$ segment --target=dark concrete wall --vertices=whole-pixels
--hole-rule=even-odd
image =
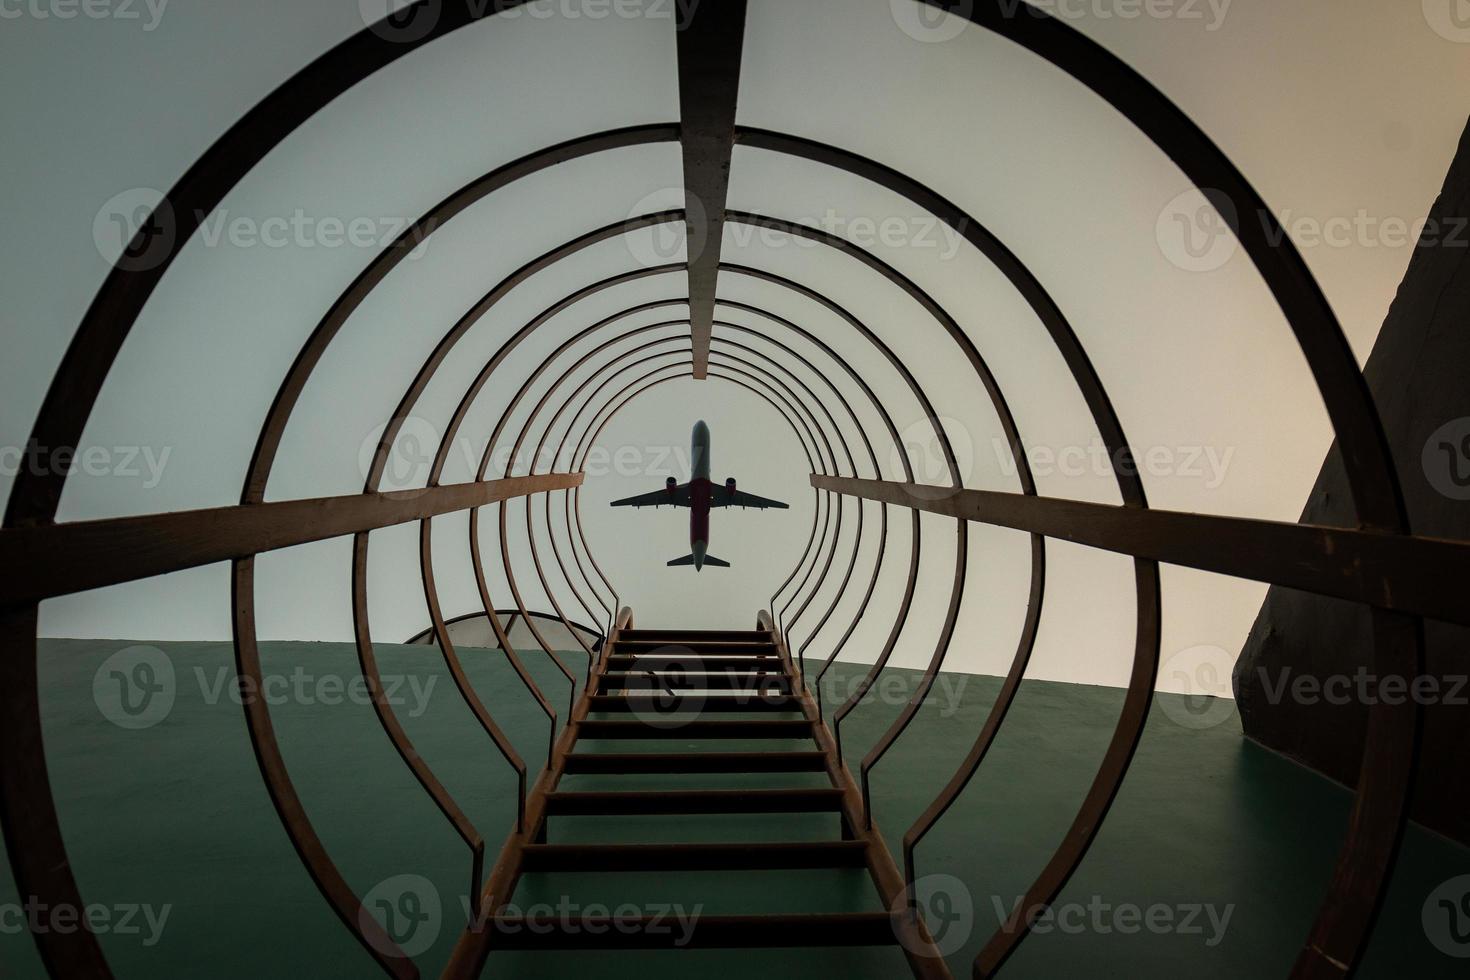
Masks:
[[[1389,437],[1415,534],[1470,540],[1470,219],[1470,132],[1468,128],[1364,370]],[[1348,785],[1355,784],[1368,713],[1362,691],[1374,696],[1368,613],[1350,604],[1277,588],[1271,589],[1235,668],[1234,687],[1246,735]],[[1470,629],[1427,621],[1428,673],[1435,678],[1435,690],[1425,691],[1424,740],[1413,815],[1422,824],[1470,844],[1470,704]],[[1354,515],[1340,456],[1335,446],[1328,456],[1301,519],[1305,522],[1352,526]],[[1313,689],[1335,677],[1332,688]]]

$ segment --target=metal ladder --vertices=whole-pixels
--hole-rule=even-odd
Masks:
[[[908,891],[876,824],[866,817],[860,790],[838,754],[833,736],[767,613],[752,631],[633,630],[631,612],[624,609],[590,673],[588,682],[529,797],[521,826],[508,837],[488,877],[477,916],[456,944],[445,977],[477,977],[493,950],[778,948],[860,946],[899,946],[917,978],[952,977]],[[539,872],[775,870],[866,867],[885,911],[701,915],[687,936],[624,917],[621,928],[591,931],[505,911],[521,877]],[[837,815],[840,833],[832,840],[693,843],[548,843],[548,821],[569,816],[830,813]],[[563,775],[600,774],[785,773],[826,773],[831,786],[814,788],[570,791],[559,788]],[[804,751],[576,752],[581,739],[640,740],[812,739],[814,748]],[[747,721],[717,717],[736,712],[779,715]]]

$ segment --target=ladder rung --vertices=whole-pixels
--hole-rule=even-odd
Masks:
[[[494,936],[493,947],[497,949],[654,949],[830,947],[895,945],[898,916],[890,912],[765,915],[702,915],[682,922],[670,916],[620,917],[615,922],[611,910],[604,920],[591,929],[584,916],[570,923],[555,917],[496,916],[487,923]]]
[[[673,791],[605,791],[583,792],[554,791],[546,794],[546,814],[551,815],[707,814],[747,813],[837,812],[841,807],[844,792],[835,788],[797,788],[792,789],[689,790]]]
[[[533,844],[523,848],[523,869],[527,871],[752,870],[801,869],[866,866],[866,845],[863,841],[800,841],[794,842],[675,843],[669,844]]]
[[[818,751],[799,752],[693,753],[569,753],[565,758],[563,771],[568,774],[693,773],[812,772],[825,771],[826,755]]]
[[[670,654],[686,653],[700,654],[704,653],[721,654],[755,654],[774,655],[776,648],[772,642],[750,642],[722,641],[682,643],[653,640],[619,640],[613,645],[616,653],[660,652]]]
[[[589,711],[616,713],[641,712],[660,715],[730,712],[785,712],[801,710],[802,701],[793,695],[776,693],[766,694],[748,694],[740,692],[702,694],[681,693],[669,694],[656,692],[637,691],[617,694],[592,695],[587,698]]]
[[[779,671],[784,670],[784,664],[776,656],[760,657],[747,655],[725,656],[691,656],[618,655],[613,653],[607,660],[605,665],[608,672],[621,672],[645,670],[695,670],[707,672],[713,670],[756,670]]]
[[[714,642],[718,641],[735,642],[771,642],[771,633],[767,630],[688,630],[666,629],[630,629],[621,631],[619,638],[626,641],[693,642]]]
[[[622,671],[605,673],[599,680],[599,691],[615,690],[654,691],[677,687],[706,690],[739,690],[752,692],[775,689],[788,693],[791,689],[791,679],[785,674],[767,671],[748,672],[732,671],[714,672],[676,669],[672,670]]]
[[[585,720],[578,724],[578,737],[594,739],[665,739],[696,740],[702,738],[802,739],[812,737],[812,722],[805,719],[783,719],[779,720],[695,720],[672,727],[659,727],[635,720]]]

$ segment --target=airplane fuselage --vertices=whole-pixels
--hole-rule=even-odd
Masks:
[[[690,547],[696,570],[702,569],[709,545],[709,523],[712,488],[710,477],[710,431],[702,420],[694,426],[691,438],[691,478],[689,487],[690,503]]]

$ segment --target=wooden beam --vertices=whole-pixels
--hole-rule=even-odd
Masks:
[[[1021,530],[1091,547],[1368,604],[1372,606],[1470,626],[1470,605],[1464,601],[1464,583],[1470,579],[1470,542],[1391,534],[1379,532],[1108,505],[1003,492],[956,489],[897,482],[811,475],[812,487],[957,518]]]
[[[321,540],[416,521],[526,495],[581,486],[583,473],[561,473],[397,491],[346,495],[224,507],[112,519],[0,529],[0,567],[26,572],[8,576],[0,585],[0,605],[18,605]]]
[[[680,25],[677,41],[683,163],[685,180],[689,294],[694,378],[706,378],[732,150],[747,0],[722,0],[691,5],[686,22]]]

